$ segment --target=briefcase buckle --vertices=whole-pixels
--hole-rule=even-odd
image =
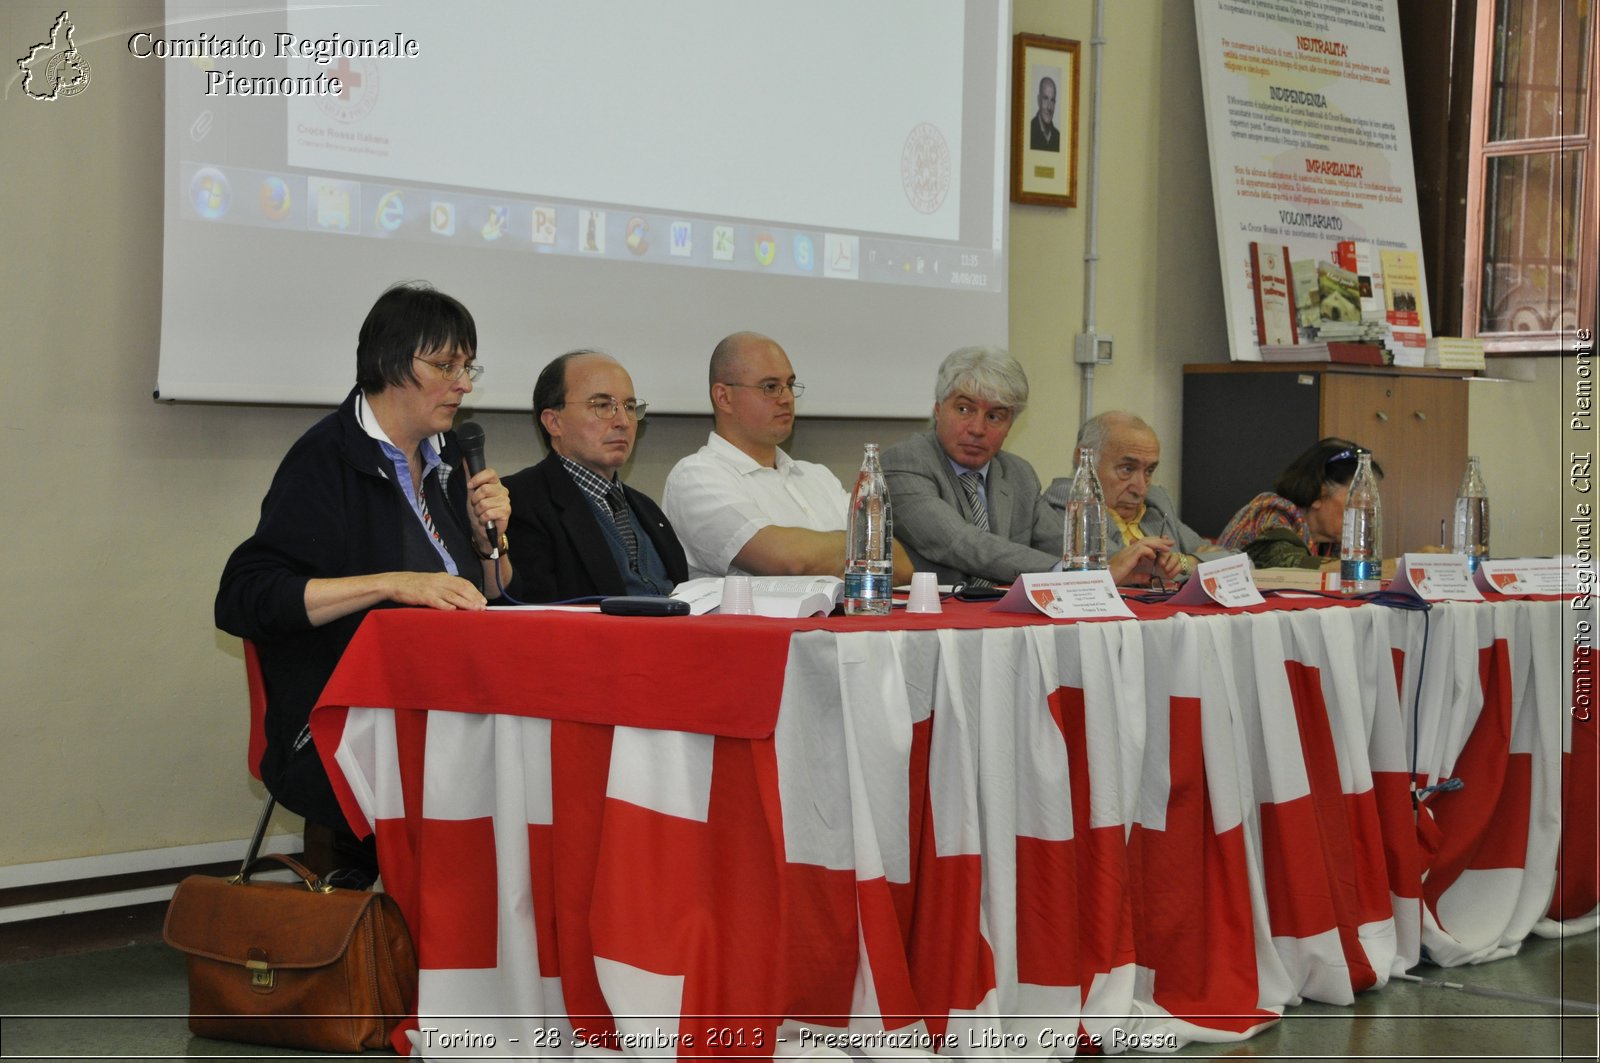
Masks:
[[[251,987],[259,989],[272,989],[275,984],[275,973],[269,965],[261,960],[246,960],[246,967],[251,971]]]

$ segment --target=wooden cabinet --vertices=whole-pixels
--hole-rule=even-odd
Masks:
[[[1440,371],[1316,364],[1229,363],[1185,366],[1182,445],[1182,511],[1184,520],[1204,535],[1217,536],[1238,508],[1261,491],[1268,491],[1285,465],[1322,436],[1341,436],[1369,448],[1385,474],[1381,484],[1385,557],[1440,542],[1440,522],[1449,520],[1467,456],[1467,374]]]

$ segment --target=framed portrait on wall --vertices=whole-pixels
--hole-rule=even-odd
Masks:
[[[1014,37],[1011,175],[1011,201],[1021,203],[1066,207],[1076,206],[1077,148],[1080,42],[1021,32]]]

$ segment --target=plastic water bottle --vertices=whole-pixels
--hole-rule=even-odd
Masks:
[[[1340,592],[1346,595],[1362,594],[1379,590],[1381,586],[1382,553],[1381,504],[1375,477],[1371,470],[1371,453],[1362,449],[1358,454],[1358,468],[1349,485],[1343,516],[1340,556]]]
[[[891,505],[886,482],[880,466],[878,444],[868,442],[852,495],[848,519],[844,598],[846,615],[889,615],[892,603],[893,537]]]
[[[1476,572],[1489,553],[1489,503],[1477,456],[1470,456],[1457,496],[1454,513],[1453,552],[1466,556],[1470,571]]]
[[[1102,487],[1096,471],[1098,456],[1096,448],[1081,445],[1077,450],[1077,463],[1065,511],[1062,565],[1065,571],[1106,570],[1109,561],[1106,505]]]

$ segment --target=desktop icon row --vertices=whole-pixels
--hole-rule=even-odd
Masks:
[[[492,244],[531,246],[535,250],[600,255],[625,252],[634,258],[694,259],[700,250],[703,264],[736,264],[742,261],[784,273],[842,278],[858,278],[858,236],[830,233],[823,235],[821,256],[812,233],[698,220],[664,218],[588,207],[508,201],[498,203],[486,197],[381,187],[340,178],[235,171],[232,179],[217,166],[195,166],[187,181],[187,204],[198,219],[261,226],[281,226],[338,234],[420,239],[464,237]],[[233,181],[255,183],[255,210],[235,198]],[[619,220],[620,245],[608,242],[608,220]]]

